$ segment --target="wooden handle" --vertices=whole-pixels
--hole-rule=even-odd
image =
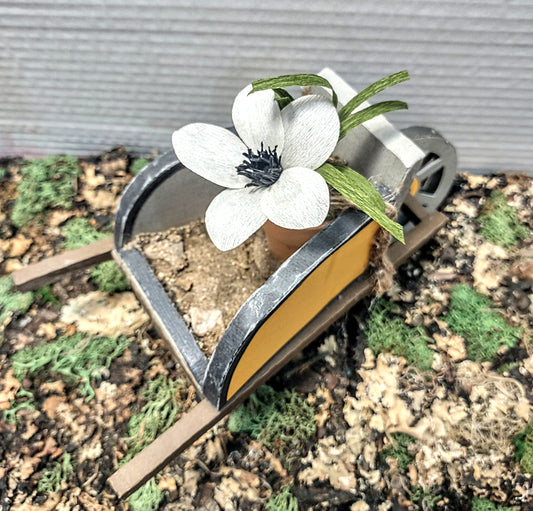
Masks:
[[[125,464],[108,479],[109,484],[120,498],[125,498],[129,496],[166,465],[175,456],[187,448],[204,433],[229,413],[229,409],[216,410],[205,398],[174,425],[163,433],[135,457]]]
[[[20,269],[12,273],[12,276],[15,288],[20,291],[28,291],[37,289],[56,280],[68,272],[89,267],[112,258],[111,253],[114,247],[113,236],[109,237],[87,245],[78,249],[65,252]]]

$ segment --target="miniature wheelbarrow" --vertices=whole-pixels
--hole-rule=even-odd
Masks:
[[[100,262],[112,255],[127,276],[135,293],[149,313],[156,327],[204,399],[174,425],[109,478],[109,483],[120,498],[128,496],[233,409],[357,302],[372,291],[374,281],[368,268],[373,242],[379,226],[361,211],[349,210],[340,215],[285,261],[265,283],[242,305],[221,337],[211,357],[207,359],[141,253],[128,245],[138,233],[164,231],[202,217],[209,203],[222,189],[187,170],[170,151],[144,168],[123,193],[115,220],[114,242],[103,241],[84,249],[61,255],[15,273],[13,277],[18,289],[37,287],[63,271]],[[457,164],[454,148],[432,129],[415,127],[399,132],[382,115],[356,128],[343,139],[339,154],[353,169],[362,169],[366,178],[380,177],[379,187],[389,203],[401,212],[401,219],[407,230],[405,245],[394,243],[387,252],[395,267],[401,265],[445,224],[447,218],[436,210],[447,195],[453,183]],[[321,73],[334,87],[342,104],[356,93],[330,69]]]

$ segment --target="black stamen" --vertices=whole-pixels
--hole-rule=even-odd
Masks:
[[[282,171],[281,162],[281,157],[277,155],[277,146],[272,150],[269,146],[266,151],[262,142],[260,150],[255,153],[250,149],[242,155],[246,158],[241,165],[236,167],[237,173],[249,178],[250,182],[245,186],[259,186],[266,187],[271,185],[277,181]]]

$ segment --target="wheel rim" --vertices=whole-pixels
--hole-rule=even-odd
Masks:
[[[457,158],[455,148],[443,137],[433,129],[424,127],[411,127],[401,131],[421,148],[426,155],[422,162],[421,166],[415,176],[419,184],[419,189],[415,196],[428,211],[434,211],[439,207],[447,196],[453,184],[457,168]]]

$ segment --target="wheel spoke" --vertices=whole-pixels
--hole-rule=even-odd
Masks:
[[[416,174],[416,178],[419,183],[419,189],[416,196],[424,205],[428,211],[435,211],[443,201],[452,187],[457,167],[457,159],[455,149],[449,142],[433,129],[425,127],[413,126],[401,131],[421,148],[425,155],[424,161]]]
[[[443,165],[442,158],[438,157],[431,161],[422,167],[418,172],[416,176],[420,183],[421,184],[429,177],[437,172],[442,169]]]

